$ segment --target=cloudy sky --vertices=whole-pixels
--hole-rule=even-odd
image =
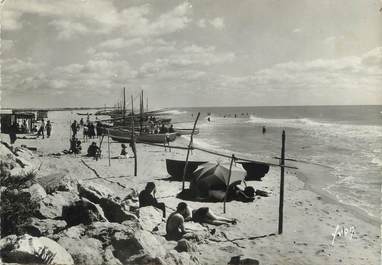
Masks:
[[[185,1],[167,0],[2,0],[1,37],[1,106],[6,107],[38,107],[93,106],[114,105],[121,97],[121,91],[124,86],[129,94],[137,94],[142,88],[149,99],[150,105],[155,107],[188,106],[322,105],[343,104],[382,104],[382,4],[380,0],[196,0]]]

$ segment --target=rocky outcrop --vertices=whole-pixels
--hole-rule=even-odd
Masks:
[[[103,210],[105,216],[110,222],[114,222],[121,223],[127,220],[133,220],[138,218],[130,212],[126,210],[120,199],[120,198],[114,196],[114,193],[108,188],[102,185],[95,183],[90,183],[80,182],[78,185],[78,189],[80,196],[84,197],[88,199],[94,203],[99,204]],[[135,193],[131,189],[131,194]]]
[[[31,235],[34,236],[40,237],[41,236],[47,236],[55,234],[63,230],[67,226],[66,222],[62,220],[42,219],[35,218],[31,218],[31,219],[30,223],[24,226],[23,229],[26,233]]]
[[[2,258],[4,262],[23,263],[52,264],[73,265],[74,262],[71,256],[64,248],[54,241],[48,238],[44,237],[33,237],[27,234],[19,237],[12,235],[4,238],[0,240],[0,250],[2,254]]]
[[[177,242],[177,246],[175,248],[176,251],[181,252],[194,252],[196,251],[196,247],[195,244],[185,239],[182,239]]]
[[[158,227],[162,222],[162,214],[160,210],[151,206],[147,206],[149,207],[143,207],[139,209],[139,220],[142,227],[144,229],[148,231],[153,231],[154,229],[158,229]]]
[[[58,173],[53,173],[48,175],[42,176],[37,179],[37,181],[45,190],[48,194],[52,194],[57,191],[68,191],[72,192],[77,193],[77,188],[78,182],[74,177],[70,176],[65,172],[56,172]]]
[[[75,226],[81,224],[89,225],[93,222],[102,221],[108,221],[105,216],[101,207],[95,204],[84,198],[82,200],[76,201],[68,206],[64,206],[62,210],[62,218],[67,222],[69,226]]]
[[[39,202],[43,200],[43,199],[47,197],[47,195],[44,189],[40,184],[36,183],[29,187],[22,190],[22,192],[27,193],[30,195],[30,199],[34,202]]]
[[[58,191],[50,195],[47,195],[40,203],[38,213],[38,217],[42,218],[51,219],[59,218],[62,216],[64,207],[67,207],[72,205],[76,203],[75,202],[79,201],[79,198],[77,194],[70,192],[66,192]]]
[[[103,254],[102,256],[103,251],[101,242],[99,240],[92,238],[86,238],[76,239],[65,237],[58,239],[58,243],[65,248],[72,257],[76,265],[86,265],[90,264],[95,265],[103,265]]]

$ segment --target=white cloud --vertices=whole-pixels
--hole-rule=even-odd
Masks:
[[[223,18],[219,17],[217,17],[211,20],[209,20],[209,22],[211,25],[217,29],[222,30],[225,26],[225,24]]]
[[[69,21],[71,20],[54,20],[49,23],[49,24],[54,26],[58,31],[58,39],[67,40],[72,38],[73,36],[78,35],[82,35],[89,32],[89,29],[83,24],[79,22]]]
[[[33,14],[54,19],[52,23],[58,30],[60,39],[67,39],[77,33],[83,34],[89,32],[101,34],[117,31],[125,36],[136,37],[143,36],[148,37],[169,34],[185,28],[191,20],[189,16],[192,6],[188,1],[178,5],[166,12],[155,18],[148,4],[118,10],[111,1],[105,0],[80,1],[72,0],[61,1],[39,0],[35,0],[32,2],[28,0],[19,0],[17,1],[7,1],[4,8],[3,21],[5,30],[17,30],[22,26],[18,19],[24,14]]]
[[[127,39],[121,38],[114,38],[116,39],[112,39],[101,42],[98,46],[102,48],[111,49],[117,49],[126,48],[135,45],[143,44],[145,42],[140,38]]]
[[[291,32],[295,33],[299,33],[302,32],[302,29],[300,28],[296,28]]]
[[[197,25],[201,28],[205,28],[206,26],[206,22],[207,24],[206,19],[200,19],[197,23]]]

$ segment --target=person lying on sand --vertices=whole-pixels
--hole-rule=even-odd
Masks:
[[[238,223],[236,219],[230,219],[218,216],[213,213],[208,207],[204,207],[194,210],[187,206],[187,204],[183,202],[180,202],[177,207],[177,210],[171,214],[167,220],[166,225],[166,231],[167,235],[166,236],[168,240],[179,240],[182,236],[188,232],[191,232],[191,230],[186,230],[184,226],[184,221],[191,221],[216,225],[228,224],[229,223],[234,224]]]
[[[148,206],[152,206],[161,210],[162,210],[163,214],[163,218],[166,218],[166,208],[164,203],[159,203],[155,197],[156,189],[155,183],[151,182],[148,182],[144,190],[140,192],[139,197],[139,206],[142,207]]]
[[[186,208],[185,215],[183,215],[185,221],[189,221],[191,220],[195,222],[202,223],[210,224],[213,225],[232,224],[236,224],[238,220],[234,219],[231,219],[219,216],[215,214],[207,207],[203,207],[193,210],[186,204]]]

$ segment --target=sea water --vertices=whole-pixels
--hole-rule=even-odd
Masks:
[[[362,211],[373,220],[380,220],[380,211],[382,172],[382,106],[300,106],[296,107],[220,107],[182,108],[172,109],[167,112],[173,119],[175,128],[191,128],[197,113],[201,113],[198,125],[200,132],[194,139],[195,145],[229,154],[234,153],[245,157],[270,162],[279,163],[274,157],[280,157],[282,130],[286,131],[286,157],[299,160],[305,163],[321,167],[325,170],[318,174],[309,173],[305,174],[306,180],[311,184],[330,194],[340,202],[357,208]],[[265,125],[266,133],[261,132]]]

